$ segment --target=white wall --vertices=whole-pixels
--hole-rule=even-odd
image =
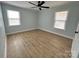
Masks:
[[[4,26],[2,14],[1,3],[0,6],[0,58],[6,57],[5,56],[5,51],[6,53],[5,49],[6,39]]]
[[[25,31],[35,29],[37,28],[37,24],[38,16],[38,11],[27,9],[25,9],[13,6],[5,4],[2,5],[3,9],[3,13],[5,25],[7,35],[8,34],[9,34],[17,32]],[[20,12],[20,16],[21,20],[20,18],[21,24],[20,26],[9,26],[8,23],[7,12],[6,14],[7,10],[12,10],[19,11]]]
[[[40,11],[39,22],[39,28],[46,31],[54,33],[65,36],[66,37],[70,38],[74,38],[75,34],[75,32],[79,18],[79,4],[77,2],[68,4],[62,6],[54,7],[53,8]],[[69,11],[67,20],[66,25],[65,29],[66,27],[65,31],[63,30],[54,28],[55,14],[55,12],[60,11],[67,11],[65,10]]]

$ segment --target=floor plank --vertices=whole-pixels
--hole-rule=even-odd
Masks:
[[[71,49],[72,39],[65,38],[54,34],[50,33],[40,30],[33,30],[31,31],[23,32],[10,35],[7,36],[8,40],[7,38],[7,44],[8,48],[7,49],[7,57],[10,58],[30,58],[28,57],[33,58],[44,58],[48,57],[51,58],[49,57],[56,58],[62,58],[60,57],[65,58],[69,58],[71,53],[71,51],[70,53]]]

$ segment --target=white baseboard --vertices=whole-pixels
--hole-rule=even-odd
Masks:
[[[71,39],[75,39],[72,37],[61,34],[54,32],[51,31],[43,28],[31,28],[29,29],[23,30],[14,32],[8,33],[7,34],[7,35],[14,34],[20,32],[28,31],[38,29],[45,31],[56,34],[57,35],[65,37]]]
[[[7,35],[14,34],[16,33],[28,31],[38,29],[36,28],[32,28],[28,29],[19,31],[11,32],[12,33],[7,33]]]
[[[73,38],[72,37],[61,34],[54,32],[51,31],[43,28],[38,28],[41,30],[45,31],[56,34],[57,35],[65,37],[71,39],[75,39]]]

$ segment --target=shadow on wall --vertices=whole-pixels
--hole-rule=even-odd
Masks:
[[[78,57],[79,59],[79,55],[78,53]]]

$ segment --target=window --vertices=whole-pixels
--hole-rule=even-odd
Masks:
[[[65,24],[67,19],[68,11],[64,11],[60,12],[56,12],[55,17],[55,22],[54,27],[60,29],[65,29]]]
[[[7,9],[7,14],[8,18],[9,26],[13,26],[20,25],[20,13],[18,11],[8,10]]]

